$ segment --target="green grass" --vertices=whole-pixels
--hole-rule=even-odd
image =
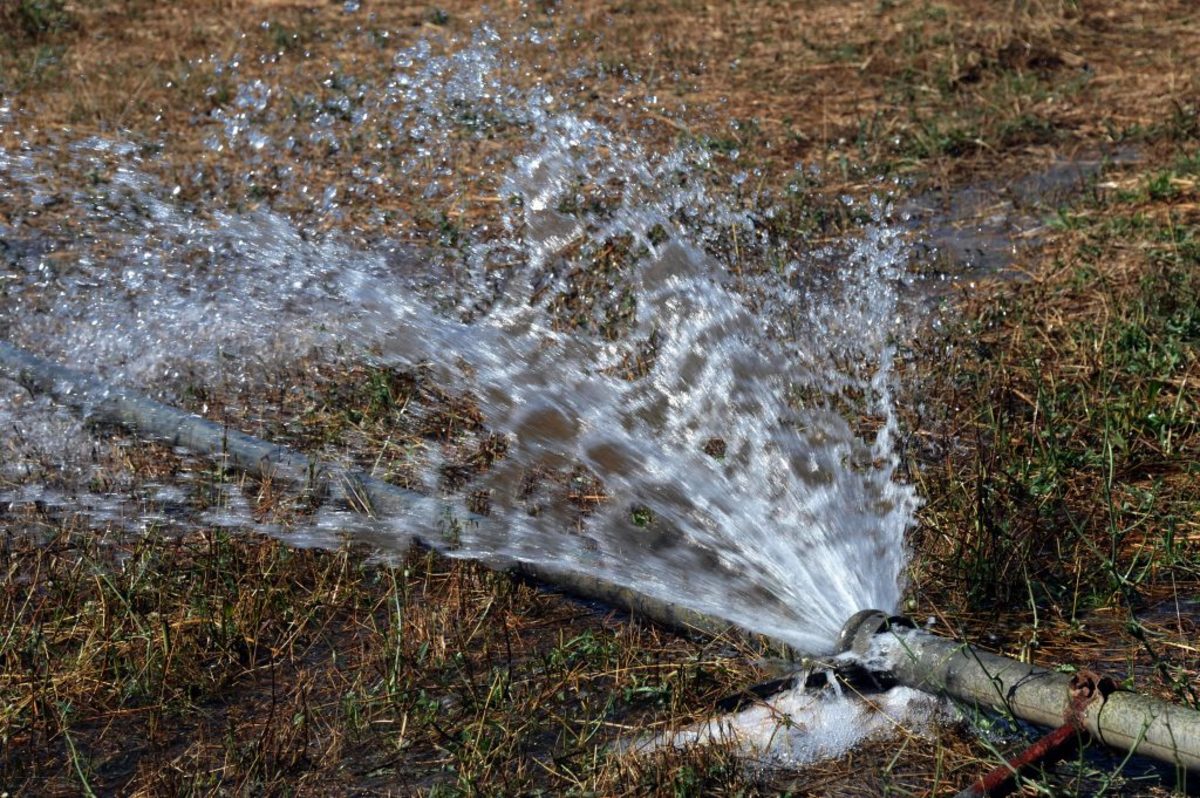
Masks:
[[[1155,170],[1135,178],[1136,191],[1122,190],[1059,216],[1067,220],[1052,246],[1055,263],[1044,278],[1007,286],[979,301],[955,337],[961,341],[947,374],[934,383],[958,411],[951,422],[964,448],[924,476],[929,498],[922,535],[943,536],[946,548],[930,548],[925,564],[938,572],[938,594],[966,611],[1024,610],[1077,628],[1104,610],[1129,619],[1124,632],[1140,651],[1141,667],[1155,670],[1159,682],[1181,699],[1196,705],[1196,697],[1187,683],[1198,662],[1193,651],[1163,655],[1139,618],[1159,604],[1188,596],[1185,586],[1200,583],[1200,542],[1193,523],[1200,496],[1196,480],[1200,449],[1200,257],[1195,226],[1180,220],[1194,201],[1196,183],[1178,180],[1194,167],[1194,156],[1186,155],[1167,171]]]

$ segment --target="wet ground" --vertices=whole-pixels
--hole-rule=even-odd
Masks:
[[[931,262],[962,280],[1000,276],[1018,277],[1029,270],[1029,260],[1037,254],[1047,228],[1056,222],[1060,210],[1099,190],[1097,186],[1106,167],[1136,165],[1139,160],[1136,148],[1124,147],[1105,153],[1092,152],[1072,155],[1048,152],[1049,165],[1031,173],[1019,173],[945,189],[938,189],[898,203],[897,213],[912,224],[923,261]]]

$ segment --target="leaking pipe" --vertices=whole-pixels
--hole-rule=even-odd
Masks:
[[[0,340],[0,375],[21,385],[29,392],[48,396],[80,413],[89,423],[121,426],[140,437],[216,459],[224,465],[261,478],[280,478],[305,487],[317,495],[344,502],[357,512],[382,518],[412,515],[414,511],[436,520],[450,533],[454,525],[488,523],[488,519],[463,512],[454,513],[435,499],[392,485],[362,472],[319,461],[287,447],[277,445],[154,400],[129,389],[107,383],[95,375],[59,365]],[[507,561],[482,563],[489,568],[508,571],[583,599],[595,601],[647,618],[674,630],[720,638],[759,638],[722,619],[702,614],[675,603],[658,600],[591,575],[546,566]],[[453,554],[453,535],[421,537],[410,536],[415,543],[445,554]],[[796,654],[779,644],[788,654]]]
[[[839,636],[838,649],[857,653],[874,670],[886,671],[897,683],[928,692],[944,694],[972,705],[1008,712],[1014,717],[1043,726],[1057,728],[1069,723],[1109,746],[1159,760],[1200,776],[1200,711],[1117,688],[1113,681],[1087,672],[1067,674],[975,649],[969,645],[919,630],[911,621],[871,609],[852,615]]]
[[[850,618],[839,637],[838,650],[858,653],[874,671],[885,671],[892,681],[925,691],[944,694],[968,703],[1003,711],[1032,723],[1055,728],[1071,721],[1104,743],[1200,773],[1200,712],[1117,689],[1111,680],[1095,679],[1088,701],[1080,700],[1081,691],[1069,675],[992,654],[916,629],[911,622],[876,610],[864,610]],[[262,478],[283,478],[345,503],[360,512],[382,517],[407,515],[415,508],[437,513],[437,501],[354,470],[334,466],[164,404],[81,371],[65,367],[0,341],[0,375],[72,408],[92,423],[122,426],[141,437],[217,459],[225,465]],[[620,608],[673,629],[719,637],[750,635],[728,622],[670,602],[660,601],[590,575],[524,563],[484,562],[490,568],[511,571],[586,599]],[[452,555],[452,544],[435,535],[413,541],[437,551]],[[445,523],[487,523],[487,519],[460,512]]]

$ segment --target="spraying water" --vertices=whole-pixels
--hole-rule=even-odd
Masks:
[[[427,446],[412,462],[421,488],[459,510],[482,503],[483,523],[455,526],[456,555],[493,561],[524,561],[588,573],[776,637],[806,651],[827,651],[845,618],[860,608],[896,606],[906,554],[903,540],[918,501],[912,488],[897,480],[892,364],[905,271],[904,241],[878,200],[860,237],[805,261],[779,259],[745,195],[745,173],[722,185],[710,152],[695,144],[653,151],[566,88],[514,80],[531,69],[527,56],[553,46],[545,31],[526,34],[521,57],[486,26],[469,41],[438,49],[427,40],[393,55],[391,73],[379,78],[335,75],[298,100],[282,57],[261,58],[263,77],[241,80],[237,57],[211,70],[237,88],[203,117],[207,150],[186,173],[160,166],[170,142],[97,138],[30,141],[0,151],[0,202],[10,210],[0,233],[4,257],[0,335],[29,349],[175,399],[191,386],[252,388],[270,375],[316,361],[428,369],[441,386],[471,397],[505,451],[468,484],[449,489],[440,468],[454,441]],[[50,456],[48,444],[87,447],[86,435],[52,408],[0,392],[0,421],[24,431],[4,453],[9,480]],[[412,532],[445,531],[445,514],[422,507],[389,521],[398,548]],[[442,214],[429,245],[402,243],[430,225],[397,210],[414,197]],[[485,173],[466,177],[455,167],[468,149],[492,147]],[[564,480],[586,486],[588,510],[561,499]],[[485,206],[473,225],[455,224],[446,209]],[[260,192],[254,204],[237,200],[240,185]],[[16,114],[0,120],[21,139]]]

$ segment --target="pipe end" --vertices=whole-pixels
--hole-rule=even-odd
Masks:
[[[848,619],[840,631],[835,644],[835,652],[839,654],[851,651],[861,652],[861,643],[865,643],[871,636],[885,628],[888,615],[879,609],[865,609],[857,612]]]
[[[902,616],[894,616],[877,609],[866,609],[857,612],[849,618],[838,635],[835,651],[839,654],[851,651],[861,656],[866,656],[869,652],[871,639],[877,634],[893,628],[914,628],[913,622]]]

